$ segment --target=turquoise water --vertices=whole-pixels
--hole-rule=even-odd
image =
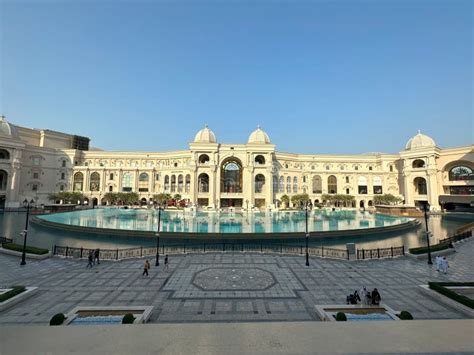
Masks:
[[[52,249],[54,244],[74,247],[97,248],[110,249],[143,246],[154,246],[156,242],[155,238],[149,237],[124,236],[120,237],[103,234],[78,233],[45,227],[30,223],[28,231],[28,245]],[[357,235],[351,236],[310,239],[310,245],[317,246],[324,246],[338,248],[345,248],[346,243],[356,243],[358,248],[381,248],[404,245],[409,248],[427,245],[423,227],[419,228],[395,232],[388,232],[366,235]],[[430,243],[437,243],[437,241],[453,234],[457,228],[474,220],[474,214],[451,214],[440,216],[429,216],[429,229],[433,234]],[[12,237],[16,243],[23,243],[23,238],[19,235],[25,225],[25,213],[19,212],[10,212],[8,213],[0,213],[0,236]],[[174,241],[167,241],[165,237],[160,239],[162,244],[172,244]],[[271,234],[267,234],[264,239],[271,238]],[[303,237],[296,243],[304,243]]]
[[[178,233],[182,232],[199,233],[305,233],[305,212],[248,213],[208,213],[204,212],[192,213],[185,213],[181,211],[161,211],[161,231]],[[104,208],[70,212],[39,216],[39,218],[49,221],[63,224],[87,227],[128,230],[149,231],[156,231],[158,224],[158,212],[154,210],[122,209],[113,208]],[[308,232],[316,231],[320,232],[349,230],[391,226],[407,222],[410,218],[390,216],[356,211],[337,211],[315,210],[308,213]]]
[[[106,325],[115,324],[121,324],[122,322],[123,316],[87,316],[83,317],[78,317],[73,320],[70,324],[71,325],[93,325],[108,324]]]

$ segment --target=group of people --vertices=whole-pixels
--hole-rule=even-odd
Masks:
[[[100,250],[98,249],[94,249],[96,250],[90,250],[88,256],[88,260],[87,269],[88,267],[92,268],[96,263],[97,261],[97,264],[100,264],[100,259],[99,261],[100,254]]]
[[[148,259],[146,259],[144,263],[143,271],[142,276],[149,276],[149,270],[151,267],[151,265]],[[165,267],[165,270],[169,270],[169,260],[168,255],[165,255],[164,263]]]
[[[371,292],[367,290],[365,286],[360,290],[360,294],[357,290],[353,291],[355,292],[346,297],[346,300],[347,304],[358,304],[359,301],[363,304],[368,305],[379,305],[381,301],[381,297],[376,287],[375,289]]]
[[[445,256],[436,256],[435,263],[436,261],[436,270],[439,271],[443,272],[446,274],[449,267],[448,261],[447,260]]]

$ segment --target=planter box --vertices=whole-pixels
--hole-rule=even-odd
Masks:
[[[349,313],[369,311],[366,313],[379,313],[387,315],[390,319],[385,320],[392,320],[399,321],[400,319],[396,316],[396,312],[388,306],[381,304],[379,306],[363,305],[365,304],[349,305],[346,304],[342,305],[316,305],[315,310],[318,315],[322,321],[332,321],[336,322],[336,319],[332,315],[338,312]],[[359,320],[362,321],[372,321],[369,319],[365,320]]]
[[[146,323],[149,319],[154,306],[78,306],[73,309],[68,313],[66,315],[66,319],[63,325],[68,325],[74,321],[78,317],[81,312],[93,313],[97,313],[99,316],[101,312],[105,317],[110,311],[111,315],[124,315],[127,313],[131,313],[135,315],[135,319],[133,324],[141,324]]]
[[[36,293],[38,292],[38,287],[26,287],[25,291],[13,297],[8,299],[5,301],[0,303],[0,312],[1,312],[32,296]]]
[[[423,293],[436,300],[459,311],[464,314],[470,317],[470,318],[474,318],[474,310],[436,291],[432,289],[430,289],[428,285],[419,285]]]
[[[437,256],[442,256],[452,254],[456,252],[455,248],[448,248],[446,249],[434,252],[431,252],[432,259],[433,258],[435,258]],[[426,259],[428,254],[429,253],[419,254],[415,254],[407,253],[406,255],[415,259]]]
[[[51,256],[51,252],[46,253],[48,254],[41,254],[43,255],[26,253],[26,257],[30,259],[43,260],[48,258]],[[9,255],[22,257],[22,252],[20,252],[8,249],[2,248],[0,246],[0,253],[6,254]]]

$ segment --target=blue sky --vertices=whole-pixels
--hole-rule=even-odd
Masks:
[[[258,124],[262,126],[280,151],[328,154],[400,151],[408,139],[419,129],[433,137],[440,147],[460,146],[473,143],[473,6],[471,1],[380,0],[366,1],[108,1],[5,1],[1,2],[1,34],[0,111],[13,123],[30,127],[51,129],[91,137],[93,145],[106,149],[158,151],[186,148],[197,130],[207,122],[222,143],[243,143]]]

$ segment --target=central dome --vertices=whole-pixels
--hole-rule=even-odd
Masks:
[[[199,130],[195,136],[194,141],[196,143],[215,143],[217,142],[216,137],[214,133],[211,129],[210,130],[206,124],[203,129]]]
[[[248,139],[248,144],[271,144],[268,134],[264,131],[258,126],[256,130],[251,133]]]
[[[428,147],[435,147],[436,145],[434,140],[430,137],[421,133],[421,131],[418,131],[418,134],[408,140],[408,141],[405,148],[407,150],[423,148]]]
[[[4,116],[0,116],[0,134],[3,135],[15,137],[19,136],[18,135],[15,126],[6,121]]]

